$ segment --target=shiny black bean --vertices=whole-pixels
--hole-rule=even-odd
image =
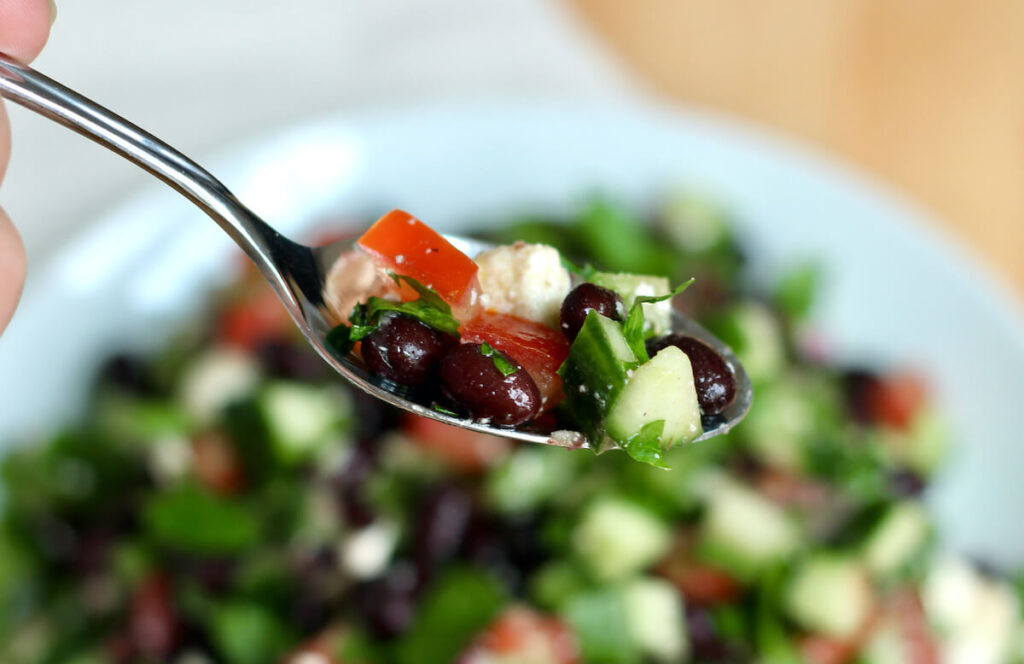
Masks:
[[[359,413],[355,426],[355,434],[359,442],[360,447],[364,447],[375,456],[381,447],[377,444],[377,438],[385,432],[398,427],[402,420],[403,411],[361,390],[350,390],[350,395],[353,401],[353,411]]]
[[[415,387],[423,384],[431,376],[433,368],[444,352],[457,342],[454,338],[433,328],[408,315],[399,314],[386,317],[375,330],[363,339],[361,352],[364,361],[370,371],[401,385]]]
[[[536,384],[529,374],[515,361],[496,350],[486,348],[481,344],[462,344],[448,352],[442,359],[439,366],[439,374],[442,392],[445,398],[465,409],[473,419],[486,420],[499,425],[519,425],[532,419],[538,414],[541,404],[541,396]],[[499,364],[515,370],[507,375],[499,368]]]
[[[265,369],[269,375],[282,378],[311,381],[318,381],[332,374],[330,367],[305,344],[300,346],[286,340],[278,339],[265,341],[259,348],[257,354],[260,363]]]
[[[871,424],[874,417],[870,396],[872,392],[878,388],[880,380],[874,372],[863,369],[849,369],[842,376],[842,384],[848,413],[853,420],[860,424]]]
[[[365,623],[371,633],[378,638],[390,639],[402,633],[409,627],[415,614],[417,581],[415,572],[409,564],[397,563],[381,578],[361,584],[356,587],[354,596],[355,604],[358,608],[358,615]]]
[[[99,372],[101,382],[109,384],[131,394],[146,396],[155,395],[158,391],[149,363],[139,355],[120,353],[112,356],[104,363]]]
[[[693,655],[698,661],[707,662],[729,662],[748,661],[741,656],[737,647],[720,636],[714,622],[712,614],[705,608],[686,605],[686,624]]]
[[[306,588],[303,592],[297,593],[289,608],[289,624],[295,627],[303,634],[314,634],[325,628],[331,617],[331,610],[327,599],[319,595],[316,588]]]
[[[734,375],[726,362],[716,351],[699,339],[681,334],[673,334],[651,340],[647,344],[648,353],[652,356],[665,347],[676,346],[688,356],[692,368],[700,407],[704,415],[715,415],[725,410],[734,401],[736,390],[736,383]]]
[[[590,309],[596,311],[600,314],[615,320],[622,320],[624,307],[622,299],[616,292],[590,283],[583,283],[572,290],[566,297],[561,305],[560,318],[561,329],[568,339],[574,340],[583,324]]]
[[[904,468],[892,471],[889,475],[888,480],[888,484],[893,495],[899,498],[917,498],[923,493],[926,487],[925,479],[919,474],[909,469]]]
[[[452,558],[459,550],[466,534],[473,508],[472,497],[463,489],[454,485],[446,484],[434,489],[422,500],[413,535],[414,556],[421,581],[430,577],[434,568]]]

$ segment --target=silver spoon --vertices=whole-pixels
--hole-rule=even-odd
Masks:
[[[211,217],[246,253],[269,282],[308,342],[327,363],[358,388],[407,411],[455,426],[529,442],[574,447],[590,446],[579,432],[503,428],[447,415],[403,397],[367,372],[366,368],[352,357],[339,354],[324,340],[331,328],[323,297],[325,278],[337,257],[352,246],[347,240],[320,247],[305,246],[284,237],[242,204],[222,183],[196,163],[162,141],[92,101],[27,66],[0,54],[0,95],[69,128],[128,159],[177,190]],[[732,367],[737,381],[736,400],[720,415],[705,419],[702,440],[727,432],[746,415],[753,398],[749,377],[728,347],[696,323],[678,314],[673,314],[672,330],[700,338],[719,352]],[[482,242],[454,236],[445,236],[471,257],[489,247]]]

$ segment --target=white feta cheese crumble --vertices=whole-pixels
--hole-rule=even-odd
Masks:
[[[940,646],[944,662],[951,664],[984,664],[1008,661],[1013,646],[1015,628],[1020,618],[1020,608],[1017,598],[1005,582],[983,576],[964,561],[945,556],[934,565],[923,587],[922,597],[928,618],[941,630]]]
[[[555,248],[545,245],[518,242],[512,245],[496,247],[477,256],[475,260],[479,267],[478,277],[487,307],[497,312],[516,316],[557,328],[562,301],[571,289],[570,273],[562,266],[560,254]]]
[[[671,328],[671,314],[672,308],[670,299],[654,303],[647,303],[642,305],[645,317],[646,328],[653,329],[658,334],[667,333]],[[671,292],[668,280],[656,277],[648,277],[643,281],[639,282],[634,292],[631,301],[637,297],[663,296]]]
[[[259,370],[254,360],[246,353],[239,350],[223,348],[216,348],[207,352],[190,367],[182,382],[181,393],[182,403],[189,414],[201,423],[209,421],[230,403],[244,397],[254,389],[259,377]]]
[[[346,571],[358,579],[367,579],[378,575],[385,569],[391,558],[398,536],[398,529],[394,524],[387,522],[375,522],[349,535],[342,545],[340,553],[341,561]]]
[[[171,485],[185,476],[193,465],[193,454],[190,440],[184,436],[176,434],[168,434],[153,441],[146,447],[147,453],[147,464],[152,475],[161,486]]]

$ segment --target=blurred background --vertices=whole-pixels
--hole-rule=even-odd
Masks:
[[[968,248],[1020,296],[1024,291],[1024,38],[1024,3],[1013,0],[922,2],[835,0],[825,3],[699,2],[695,0],[517,0],[348,0],[297,0],[286,4],[246,0],[139,2],[127,0],[81,0],[61,3],[51,42],[37,63],[41,70],[97,99],[189,153],[202,155],[287,123],[335,112],[462,96],[566,97],[599,101],[638,96],[712,109],[801,139],[863,169],[929,209],[955,242]],[[149,177],[67,132],[14,109],[15,149],[3,200],[25,236],[31,260],[42,261],[74,230]]]

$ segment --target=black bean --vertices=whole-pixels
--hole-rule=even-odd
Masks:
[[[920,496],[924,491],[926,487],[925,479],[919,474],[909,469],[902,468],[892,471],[889,475],[888,480],[888,484],[894,496],[901,498],[915,498]]]
[[[355,434],[361,446],[366,447],[375,455],[380,447],[377,443],[378,437],[386,431],[397,428],[401,422],[405,412],[361,390],[349,390],[350,395],[353,401],[353,411],[359,413],[355,426]]]
[[[295,343],[280,339],[272,339],[261,344],[257,353],[258,359],[269,375],[282,378],[311,381],[319,381],[332,374],[329,366],[304,343],[301,347]]]
[[[729,662],[748,661],[736,644],[730,642],[724,639],[718,632],[711,612],[704,608],[687,605],[685,610],[687,631],[694,658],[699,661],[706,662]]]
[[[465,409],[473,419],[488,420],[497,425],[516,425],[529,421],[538,414],[541,403],[541,396],[536,384],[529,374],[516,362],[499,351],[486,347],[482,344],[463,344],[453,349],[442,358],[439,368],[440,382],[443,396]],[[499,364],[513,370],[507,374],[499,368]]]
[[[371,633],[379,638],[390,639],[404,632],[410,625],[415,614],[417,578],[410,564],[397,563],[381,578],[361,584],[355,588],[354,598],[360,618],[364,620]]]
[[[602,315],[615,320],[622,320],[624,307],[622,299],[615,291],[589,283],[583,283],[573,289],[566,297],[561,305],[560,318],[560,325],[562,331],[568,339],[574,340],[583,324],[589,311],[593,310]]]
[[[333,476],[330,483],[337,500],[337,507],[346,524],[356,528],[367,526],[375,520],[376,516],[367,497],[367,483],[374,471],[376,450],[373,446],[360,441],[352,447],[352,451],[345,466]]]
[[[293,599],[289,611],[288,623],[296,628],[303,634],[314,634],[322,630],[328,623],[331,617],[331,611],[328,600],[316,593],[317,588],[307,588],[302,592],[298,593]]]
[[[236,563],[229,558],[202,558],[192,561],[191,570],[189,577],[195,579],[204,590],[212,594],[222,594],[228,590],[233,580],[236,567]]]
[[[734,400],[736,391],[736,382],[732,371],[724,359],[711,347],[697,338],[680,334],[672,334],[648,341],[647,348],[651,356],[668,346],[675,346],[684,352],[690,360],[700,407],[704,415],[716,415],[725,410]]]
[[[873,391],[878,389],[881,382],[878,376],[874,372],[863,369],[849,369],[842,376],[842,384],[848,413],[853,420],[860,424],[871,424],[874,417],[870,396]]]
[[[431,575],[434,568],[452,558],[459,550],[466,534],[473,508],[472,498],[466,491],[454,485],[446,484],[433,489],[423,500],[416,518],[416,523],[413,535],[414,555],[421,582],[427,580]]]
[[[125,353],[121,353],[112,356],[104,363],[99,372],[101,382],[112,385],[126,392],[143,396],[152,396],[158,392],[149,363],[142,356]]]
[[[472,520],[463,541],[461,557],[493,573],[513,592],[522,592],[525,579],[550,556],[541,540],[543,531],[540,519],[532,515],[502,518],[486,513],[477,513]]]
[[[454,338],[427,325],[415,318],[404,314],[387,316],[375,330],[363,339],[361,352],[364,361],[370,371],[401,385],[415,387],[423,384],[429,378],[436,363],[445,351],[456,343]]]

